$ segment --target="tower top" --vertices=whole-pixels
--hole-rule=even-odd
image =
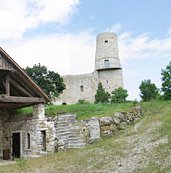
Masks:
[[[119,53],[118,49],[117,38],[116,34],[109,32],[105,32],[98,35],[96,41],[96,47],[95,64],[95,70],[99,70],[116,69],[121,69],[121,67],[118,53]]]

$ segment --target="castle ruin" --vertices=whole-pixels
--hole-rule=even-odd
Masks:
[[[80,100],[84,100],[89,102],[92,103],[95,101],[95,96],[98,84],[99,83],[101,82],[104,88],[110,93],[119,87],[123,87],[122,67],[121,66],[119,58],[119,53],[116,34],[107,32],[98,35],[96,41],[95,67],[95,71],[94,72],[90,74],[74,75],[69,75],[63,76],[64,82],[66,86],[66,88],[61,95],[57,98],[56,103],[59,104],[72,104],[76,103]]]

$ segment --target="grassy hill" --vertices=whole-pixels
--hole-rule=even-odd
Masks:
[[[0,173],[8,173],[12,172],[14,173],[23,172],[55,173],[53,172],[63,173],[67,172],[76,173],[80,173],[99,172],[103,173],[108,172],[136,172],[159,173],[171,172],[171,105],[171,101],[154,101],[150,102],[142,103],[143,111],[144,116],[132,125],[110,138],[105,138],[98,142],[86,147],[86,148],[75,150],[69,150],[65,152],[61,152],[54,154],[50,154],[41,158],[25,160],[19,159],[13,164],[4,166],[0,166]]]

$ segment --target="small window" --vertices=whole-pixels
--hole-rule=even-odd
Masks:
[[[106,83],[108,83],[108,80],[106,80]]]
[[[105,43],[108,43],[108,40],[105,40]]]
[[[30,137],[30,133],[27,133],[27,149],[30,149],[30,142],[31,144]]]
[[[82,84],[80,87],[81,92],[85,91],[84,90],[84,86]]]
[[[105,67],[109,67],[110,66],[109,61],[110,60],[104,60],[104,63]]]
[[[66,102],[63,102],[62,105],[67,105]]]
[[[42,151],[46,151],[46,131],[44,129],[42,132],[41,130],[42,142]]]

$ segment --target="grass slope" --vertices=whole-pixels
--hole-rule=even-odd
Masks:
[[[114,115],[114,112],[125,111],[127,111],[132,105],[132,103],[130,102],[126,103],[120,104],[111,104],[113,105],[105,104],[83,104],[65,105],[57,106],[51,105],[53,106],[47,106],[46,109],[46,115],[50,116],[54,116],[58,114],[59,113],[76,113],[77,117],[77,119],[84,119],[89,118],[95,116],[101,117],[102,116],[110,116]]]
[[[0,173],[19,173],[17,172],[23,173],[27,172],[30,173],[34,172],[45,173],[52,173],[56,172],[61,173],[70,173],[107,172],[147,172],[160,173],[171,172],[171,105],[171,101],[154,101],[152,102],[142,103],[143,108],[144,112],[144,116],[135,123],[134,125],[130,126],[125,130],[118,133],[110,138],[105,138],[100,141],[89,146],[85,148],[76,150],[69,150],[65,152],[61,152],[54,154],[50,154],[41,158],[26,160],[18,159],[15,164],[8,165],[4,166],[0,166]]]

